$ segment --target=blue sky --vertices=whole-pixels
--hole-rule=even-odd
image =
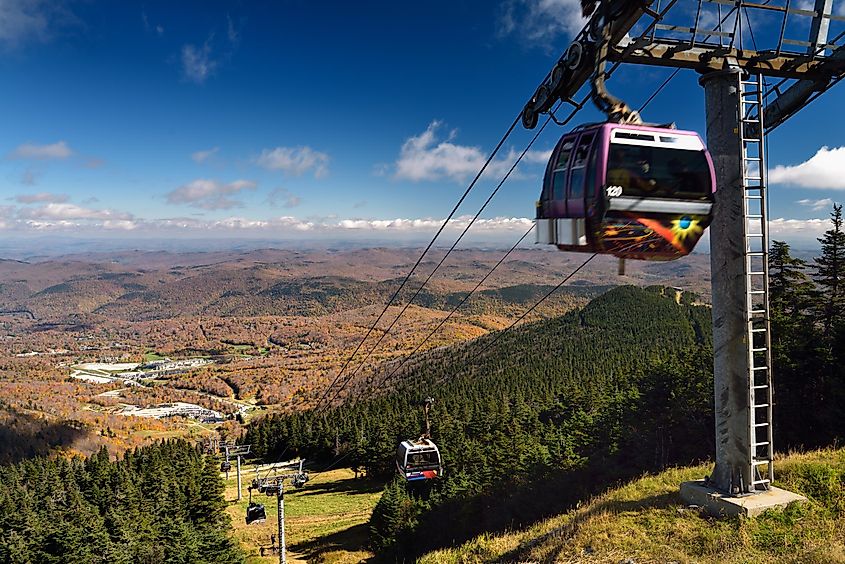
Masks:
[[[418,3],[285,2],[143,2],[1,0],[0,5],[0,108],[0,233],[8,237],[63,236],[121,238],[161,237],[398,238],[433,234],[486,156],[581,24],[575,0],[437,1]],[[771,136],[772,198],[773,233],[801,244],[820,234],[832,201],[840,201],[845,184],[845,158],[842,107],[845,91],[833,90]],[[484,215],[475,238],[517,239],[534,212],[544,157],[564,130],[551,126]],[[643,117],[652,122],[676,121],[681,128],[703,130],[703,95],[694,72],[684,72],[651,104]],[[617,72],[610,87],[637,107],[669,73],[663,69],[630,67]],[[458,214],[473,214],[508,165],[506,157],[521,150],[533,134],[517,128],[492,170]],[[591,107],[580,114],[584,122],[601,119]]]

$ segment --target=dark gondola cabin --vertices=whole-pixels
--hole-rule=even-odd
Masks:
[[[231,463],[227,460],[221,463],[220,471],[223,472],[228,472],[230,471],[232,467]]]
[[[441,477],[443,473],[439,449],[430,439],[421,438],[416,440],[408,440],[401,442],[397,450],[396,463],[399,474],[407,481],[415,481],[433,479]]]
[[[609,254],[625,259],[674,260],[690,253],[711,221],[715,178],[712,161],[698,133],[659,127],[602,123],[578,128],[563,136],[553,151],[546,170],[541,197],[537,204],[537,243],[555,244],[561,250]]]
[[[266,519],[266,510],[264,504],[250,502],[247,508],[245,520],[247,525],[254,523],[264,522]]]

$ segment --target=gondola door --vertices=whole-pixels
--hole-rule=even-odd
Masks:
[[[566,204],[569,169],[569,165],[577,137],[573,135],[562,139],[556,155],[550,164],[552,168],[551,173],[546,175],[550,180],[547,190],[548,199],[540,204],[544,206],[543,217],[552,218],[568,217]]]
[[[567,217],[576,218],[585,218],[585,192],[593,187],[584,187],[589,182],[595,183],[595,159],[591,157],[596,135],[593,131],[581,133],[571,159],[571,169],[566,198]]]

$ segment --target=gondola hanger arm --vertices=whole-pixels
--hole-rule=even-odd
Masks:
[[[608,91],[606,86],[607,72],[606,68],[611,37],[612,20],[605,0],[598,8],[603,11],[599,41],[599,48],[595,61],[595,69],[591,81],[591,90],[592,100],[599,110],[606,114],[609,121],[619,123],[639,125],[643,123],[638,112],[629,107],[623,100],[615,96]]]

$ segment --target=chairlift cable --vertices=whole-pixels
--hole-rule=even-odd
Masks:
[[[325,410],[353,380],[382,341],[387,336],[398,321],[449,256],[474,224],[534,144],[551,120],[551,115],[549,115],[530,141],[492,192],[446,253],[411,297],[405,304],[400,312],[393,320],[354,371],[347,377],[328,403],[323,406]],[[529,234],[530,230],[520,238],[519,243]],[[482,281],[492,274],[491,269]],[[513,250],[512,248],[502,259],[506,258]],[[498,263],[493,269],[498,268]]]
[[[506,328],[498,332],[494,338],[477,354],[482,355],[506,333],[516,326],[516,325],[560,288],[591,261],[596,257],[598,253],[593,253],[574,270],[564,278],[560,282],[529,308],[518,318],[514,321]]]
[[[449,313],[416,347],[412,352],[405,356],[398,366],[382,379],[376,387],[372,388],[373,392],[377,391],[397,373],[422,347],[434,334],[442,328],[445,324],[469,299],[483,284],[487,279],[534,229],[533,224],[520,238],[499,260],[484,276],[475,286]]]
[[[522,111],[520,111],[474,178],[470,183],[451,211],[412,268],[390,299],[351,355],[347,359],[335,378],[315,405],[315,411],[319,406],[327,398],[331,390],[335,385],[352,360],[375,329],[377,325],[407,283],[435,242],[476,184],[521,119]]]
[[[638,109],[638,113],[642,113],[645,109],[660,93],[680,72],[681,68],[677,68],[666,79],[651,95]]]

